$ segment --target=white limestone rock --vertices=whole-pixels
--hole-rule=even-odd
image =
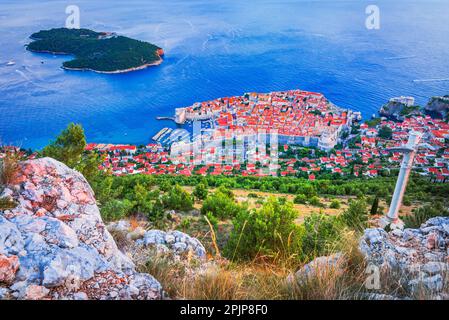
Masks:
[[[150,230],[144,233],[143,238],[136,241],[136,244],[144,246],[151,246],[155,247],[158,251],[167,252],[172,252],[175,254],[180,255],[189,252],[193,254],[200,259],[206,259],[206,251],[204,247],[199,240],[177,230],[165,232],[160,230]]]
[[[0,253],[8,257],[14,255],[18,257],[20,265],[14,280],[7,290],[11,292],[13,297],[20,299],[62,298],[73,299],[102,299],[105,292],[118,292],[125,289],[133,282],[133,291],[137,298],[161,299],[162,289],[159,283],[149,275],[136,273],[134,263],[119,250],[103,222],[92,190],[82,175],[59,162],[49,158],[44,158],[20,163],[18,184],[4,189],[0,197],[7,196],[13,199],[19,206],[11,210],[0,211]],[[94,287],[96,283],[104,283],[97,291]],[[121,224],[120,228],[127,227]],[[120,299],[118,294],[114,297]],[[83,287],[84,291],[78,292]]]

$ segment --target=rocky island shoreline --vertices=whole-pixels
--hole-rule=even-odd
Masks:
[[[44,53],[56,55],[73,55],[75,59],[63,63],[62,68],[66,70],[75,71],[90,71],[105,74],[117,74],[131,72],[145,69],[152,66],[160,65],[163,61],[162,57],[164,53],[163,49],[152,44],[107,32],[97,32],[87,29],[74,29],[61,28],[57,29],[45,30],[35,33],[29,37],[34,41],[26,46],[26,50],[36,53]]]
[[[101,74],[119,74],[126,73],[143,70],[148,68],[152,66],[156,66],[161,65],[163,61],[162,57],[164,53],[163,49],[158,49],[158,53],[161,58],[159,60],[152,63],[145,64],[140,66],[126,69],[110,71],[101,71],[89,68],[73,68],[62,66],[62,69],[70,71],[89,71]],[[54,53],[52,54],[56,54],[58,53]]]

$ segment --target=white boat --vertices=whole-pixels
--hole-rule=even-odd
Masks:
[[[8,66],[12,66],[16,64],[14,61],[9,61],[9,62],[5,64]]]

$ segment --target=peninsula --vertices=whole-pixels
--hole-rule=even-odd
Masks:
[[[57,28],[58,29],[44,30],[40,31],[31,35],[32,42],[25,47],[31,52],[46,53],[62,55],[73,55],[74,59],[63,63],[63,68],[67,70],[90,71],[109,74],[129,72],[144,69],[150,66],[159,65],[162,61],[163,49],[153,44],[106,32],[97,32],[87,29],[79,29]]]

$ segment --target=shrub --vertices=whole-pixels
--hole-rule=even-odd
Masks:
[[[193,194],[197,199],[202,200],[206,199],[208,195],[208,191],[206,186],[202,183],[199,183],[195,188],[193,192]]]
[[[226,187],[224,186],[220,186],[217,190],[217,192],[221,193],[225,195],[229,198],[233,200],[234,200],[234,195],[232,191]]]
[[[166,192],[170,191],[172,187],[172,183],[168,180],[163,180],[159,185],[159,189],[164,192]]]
[[[255,198],[256,199],[260,197],[255,193],[249,193],[248,196],[248,198]]]
[[[188,211],[193,209],[193,200],[190,194],[178,185],[174,186],[168,193],[169,194],[164,195],[163,200],[162,200],[165,207],[169,209],[183,211]]]
[[[163,202],[160,199],[156,199],[153,203],[151,211],[147,213],[147,217],[152,221],[160,221],[163,217],[164,219],[165,209]]]
[[[321,202],[320,198],[316,196],[314,196],[308,201],[310,205],[318,207],[322,207],[324,206]]]
[[[440,202],[436,202],[438,203],[425,205],[419,208],[415,209],[411,215],[405,216],[403,217],[403,221],[407,228],[418,228],[425,222],[431,218],[439,216],[449,216],[449,210]]]
[[[190,228],[192,220],[190,219],[192,218],[185,218],[183,219],[182,220],[180,224],[179,227],[183,232],[187,232],[185,231]]]
[[[297,213],[293,208],[292,204],[288,202],[282,206],[275,197],[270,197],[261,209],[253,210],[241,210],[233,220],[233,229],[224,251],[226,256],[230,259],[242,260],[254,258],[258,256],[264,256],[272,258],[280,256],[289,257],[293,254],[297,255],[299,247],[299,238],[298,227],[294,221],[297,217]]]
[[[279,203],[283,205],[286,204],[287,200],[287,198],[285,197],[279,197],[278,199]]]
[[[405,206],[411,206],[412,203],[410,197],[406,196],[403,198],[403,200],[402,204]]]
[[[219,221],[211,212],[208,212],[206,215],[207,220],[209,220],[210,224],[213,226],[214,230],[217,230]]]
[[[317,191],[316,190],[315,185],[311,184],[301,184],[298,188],[299,193],[302,194],[306,195],[308,197],[312,197],[317,195]]]
[[[144,186],[138,183],[139,184],[135,185],[133,191],[134,191],[133,198],[135,206],[135,210],[140,213],[142,213],[149,214],[153,209],[153,205],[152,203],[153,197],[149,190]]]
[[[101,215],[103,219],[108,221],[119,220],[124,218],[128,216],[132,211],[134,204],[128,200],[120,200],[112,199],[104,204],[101,208]]]
[[[18,205],[13,201],[12,200],[5,198],[0,198],[0,210],[4,210],[13,209]]]
[[[313,214],[305,218],[302,228],[302,254],[305,259],[310,260],[318,256],[326,255],[334,252],[334,244],[339,238],[342,228],[342,224],[336,216],[330,216],[322,214],[313,213]]]
[[[204,200],[203,205],[200,212],[204,215],[210,213],[216,217],[222,219],[233,218],[243,207],[235,203],[232,193],[227,192],[222,190],[223,189],[218,189],[214,194],[210,195]]]
[[[307,202],[307,197],[303,194],[299,194],[295,196],[294,201],[295,204],[306,204]]]
[[[341,208],[341,204],[339,200],[336,199],[332,200],[332,201],[329,207],[332,209],[339,209]]]
[[[14,181],[17,177],[19,166],[20,155],[18,153],[14,152],[6,152],[6,153],[3,159],[0,159],[0,185],[6,185],[14,183]]]
[[[361,200],[356,200],[350,201],[348,209],[343,212],[341,218],[345,225],[352,229],[356,231],[362,231],[368,227],[368,218],[367,205],[364,199],[359,199]]]

